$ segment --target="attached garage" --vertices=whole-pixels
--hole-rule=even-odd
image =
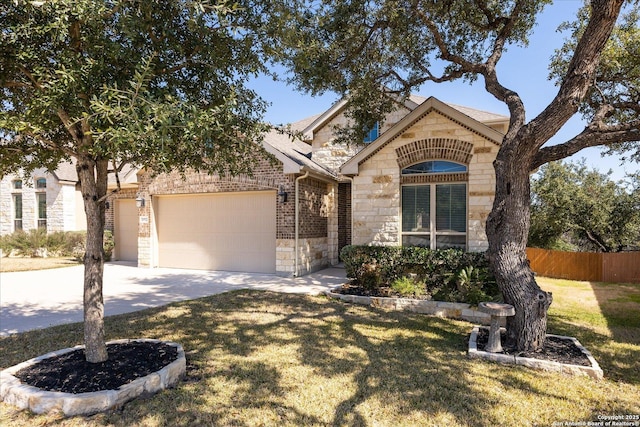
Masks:
[[[123,199],[115,200],[115,233],[114,238],[115,242],[114,255],[115,260],[126,261],[137,262],[138,258],[138,210],[135,200]]]
[[[276,203],[277,197],[275,191],[256,192],[219,193],[161,196],[154,197],[154,209],[158,240],[158,263],[159,267],[235,271],[265,273],[276,273]]]

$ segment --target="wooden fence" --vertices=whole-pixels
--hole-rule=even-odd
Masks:
[[[640,252],[614,253],[561,252],[536,248],[527,248],[527,255],[534,272],[541,276],[574,280],[606,282],[640,283]]]

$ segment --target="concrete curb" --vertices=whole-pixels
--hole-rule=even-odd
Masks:
[[[324,293],[329,297],[342,301],[392,310],[413,312],[447,318],[464,320],[474,323],[479,323],[485,325],[489,325],[491,319],[489,315],[466,303],[456,303],[428,300],[422,300],[406,298],[373,297],[343,294],[336,292],[340,287],[336,287]],[[507,322],[503,318],[503,324]]]
[[[84,348],[84,346],[78,346],[55,351],[29,360],[4,370],[0,372],[0,399],[6,403],[13,405],[21,409],[28,409],[37,414],[53,412],[61,412],[66,416],[89,415],[104,411],[121,406],[143,394],[153,394],[177,384],[186,372],[186,359],[184,351],[180,344],[151,339],[138,339],[128,340],[113,340],[106,344],[119,344],[133,342],[160,342],[177,348],[178,358],[173,362],[158,371],[137,379],[114,390],[108,390],[79,394],[44,391],[38,388],[24,384],[17,378],[13,374],[26,367],[37,363],[42,360]]]
[[[480,326],[473,327],[469,341],[468,356],[470,359],[477,358],[505,364],[519,365],[541,370],[556,372],[575,376],[584,375],[599,380],[603,378],[603,372],[599,365],[592,355],[577,339],[572,337],[547,334],[547,337],[553,337],[571,340],[590,361],[591,366],[574,365],[557,362],[497,353],[493,353],[477,350],[477,337]]]

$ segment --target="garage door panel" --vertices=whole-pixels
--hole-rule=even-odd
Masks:
[[[135,200],[120,199],[115,201],[115,223],[114,225],[115,231],[114,235],[115,245],[114,251],[116,259],[122,261],[137,261],[138,255],[138,210]]]
[[[186,268],[275,273],[275,250],[276,196],[275,192],[246,192],[217,194],[174,196],[161,196],[157,198],[156,219],[158,225],[159,263],[160,267]]]

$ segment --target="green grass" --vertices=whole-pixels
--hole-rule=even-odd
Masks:
[[[578,337],[594,354],[604,368],[605,380],[597,381],[587,377],[573,377],[466,358],[469,323],[414,314],[390,312],[316,297],[249,291],[234,292],[110,318],[105,322],[109,339],[146,337],[180,342],[187,352],[187,378],[175,388],[128,404],[119,410],[93,416],[65,419],[57,415],[34,415],[0,403],[0,425],[21,426],[57,425],[76,426],[190,426],[194,425],[253,426],[347,425],[358,426],[546,426],[555,422],[595,421],[599,415],[639,414],[640,395],[639,358],[640,350],[639,327],[631,318],[640,316],[638,305],[607,300],[602,311],[597,303],[582,310],[561,293],[572,294],[571,284],[560,284],[550,281],[547,286],[555,288],[549,330]],[[0,367],[4,368],[53,350],[81,343],[82,324],[72,324],[0,339]],[[612,330],[608,326],[609,303],[613,308],[625,303],[634,316],[615,318]],[[634,285],[629,292],[620,285],[608,293],[615,299],[640,290]],[[588,286],[576,281],[577,293],[588,293]]]

